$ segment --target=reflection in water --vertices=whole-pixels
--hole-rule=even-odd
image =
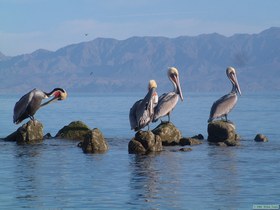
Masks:
[[[235,149],[231,147],[222,148],[218,147],[211,147],[210,145],[208,152],[208,172],[210,177],[211,175],[212,182],[208,182],[208,186],[207,187],[209,191],[213,193],[212,195],[213,203],[212,203],[216,208],[215,204],[221,207],[221,200],[228,205],[224,206],[222,208],[232,209],[236,209],[239,205],[240,199],[237,198],[240,193],[239,175],[236,161],[237,157],[236,156]]]
[[[28,205],[29,201],[34,204],[34,200],[36,202],[39,198],[37,194],[35,193],[39,186],[38,187],[40,180],[37,179],[41,176],[38,176],[37,172],[41,170],[38,170],[38,161],[40,161],[40,149],[41,145],[37,144],[34,145],[18,145],[18,146],[14,148],[16,149],[15,154],[15,159],[16,163],[15,165],[16,169],[15,169],[17,177],[14,177],[15,183],[16,192],[15,198],[22,201],[25,201],[26,205],[25,207],[33,207]]]
[[[131,191],[135,193],[131,193],[131,199],[130,204],[135,205],[139,205],[139,204],[143,205],[143,202],[147,204],[148,202],[153,203],[157,197],[157,193],[159,186],[159,173],[156,168],[155,163],[154,165],[155,157],[152,155],[133,155],[132,154],[130,163],[131,171],[130,183]],[[145,209],[144,205],[143,207],[142,205],[143,209]]]
[[[239,134],[246,137],[246,141],[242,141],[240,147],[231,147],[225,148],[209,146],[206,142],[198,146],[193,146],[191,152],[185,153],[164,151],[158,155],[143,156],[131,155],[127,153],[127,145],[130,138],[134,133],[128,129],[127,111],[131,107],[127,101],[135,101],[136,96],[111,97],[103,96],[98,98],[94,97],[71,96],[67,102],[56,106],[50,106],[38,113],[38,117],[44,125],[45,131],[54,134],[63,126],[74,120],[82,120],[91,127],[99,127],[108,139],[110,148],[108,152],[102,155],[86,155],[76,146],[77,142],[49,139],[38,145],[17,145],[12,142],[0,141],[0,186],[0,209],[18,209],[24,207],[30,209],[162,209],[251,209],[253,204],[279,203],[279,194],[280,184],[279,180],[280,168],[278,162],[280,158],[279,124],[267,119],[279,119],[280,98],[278,94],[272,97],[265,95],[242,97],[238,107],[232,115],[232,119],[237,125]],[[218,95],[201,94],[192,94],[189,103],[179,103],[174,114],[174,123],[186,136],[201,133],[205,135],[206,131],[205,126],[211,104],[216,99]],[[1,118],[1,137],[6,136],[17,128],[9,123],[12,118],[11,109],[18,97],[8,99],[2,96],[3,114]],[[257,132],[266,133],[270,140],[268,143],[260,144],[252,140]],[[77,108],[77,104],[84,104],[82,109]],[[112,103],[119,105],[112,109]]]
[[[181,166],[180,157],[176,153],[167,151],[169,152],[164,152],[159,155],[131,155],[130,168],[131,175],[130,176],[130,191],[131,191],[129,204],[135,206],[140,206],[140,209],[185,209],[184,205],[186,192],[186,187],[183,182],[185,178],[183,175],[185,169]]]

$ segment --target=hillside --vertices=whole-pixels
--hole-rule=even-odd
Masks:
[[[72,91],[97,92],[124,92],[129,91],[142,92],[147,85],[149,79],[156,79],[160,89],[168,90],[172,88],[166,74],[167,67],[175,66],[179,69],[182,88],[184,92],[197,91],[223,91],[231,88],[225,74],[226,67],[231,65],[237,69],[238,78],[242,91],[269,91],[280,90],[280,28],[273,27],[258,34],[238,34],[228,37],[217,34],[205,34],[197,36],[183,36],[175,38],[157,37],[134,37],[124,40],[99,38],[92,41],[75,44],[64,47],[54,52],[40,49],[30,54],[8,57],[0,53],[0,65],[1,79],[0,88],[1,92],[22,92],[36,87],[47,90],[59,86]]]

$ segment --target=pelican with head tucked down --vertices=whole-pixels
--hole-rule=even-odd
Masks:
[[[172,92],[166,93],[165,93],[159,97],[158,104],[155,109],[154,114],[153,122],[156,122],[158,119],[167,115],[168,117],[168,122],[170,122],[170,114],[171,112],[175,107],[178,101],[179,97],[180,97],[183,102],[183,97],[181,87],[180,85],[179,74],[178,70],[174,67],[170,67],[167,74],[171,82],[173,83],[174,89]]]
[[[34,89],[20,98],[20,99],[15,105],[14,109],[13,122],[17,124],[21,123],[24,119],[29,118],[34,121],[34,116],[36,112],[39,108],[57,100],[62,100],[66,99],[67,95],[66,91],[63,89],[59,88],[55,88],[49,93],[47,93],[37,89]],[[42,100],[50,97],[53,96],[53,98],[45,103],[41,104]]]
[[[208,121],[208,122],[212,122],[215,118],[225,117],[226,122],[227,120],[227,116],[229,112],[233,109],[237,102],[238,96],[237,98],[237,94],[238,92],[240,96],[241,94],[241,92],[237,78],[235,69],[232,67],[228,67],[226,70],[227,77],[228,77],[232,84],[232,89],[230,93],[222,97],[215,102],[213,104],[211,108],[210,115]]]
[[[147,95],[143,99],[136,101],[130,110],[129,115],[129,117],[131,129],[137,131],[143,128],[148,125],[148,130],[149,128],[149,123],[152,121],[154,112],[154,108],[157,104],[158,100],[158,96],[156,92],[157,85],[154,79],[149,81],[148,91]]]

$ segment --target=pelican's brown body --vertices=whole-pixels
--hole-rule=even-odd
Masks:
[[[158,103],[158,104],[155,109],[154,114],[153,122],[155,122],[162,117],[166,116],[167,114],[168,118],[168,123],[170,120],[170,114],[171,112],[175,107],[180,97],[183,102],[183,97],[181,87],[180,85],[179,74],[178,70],[174,67],[170,67],[167,74],[169,79],[173,83],[174,89],[172,92],[162,94],[159,98]]]
[[[218,118],[225,117],[225,118],[227,122],[227,116],[229,112],[233,109],[236,104],[238,99],[237,94],[238,92],[241,96],[241,92],[237,78],[235,69],[233,67],[229,67],[226,69],[226,73],[228,77],[232,84],[232,89],[230,93],[221,97],[221,98],[214,102],[211,108],[210,114],[209,117],[208,122],[212,122],[214,119]]]

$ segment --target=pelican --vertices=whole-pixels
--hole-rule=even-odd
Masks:
[[[20,99],[15,105],[14,110],[13,121],[16,125],[17,124],[21,123],[24,119],[29,118],[34,121],[34,116],[36,112],[39,108],[57,100],[62,100],[66,99],[67,95],[66,91],[63,89],[59,88],[55,88],[49,93],[44,92],[38,89],[34,89],[20,98]],[[45,103],[41,104],[42,100],[50,97],[53,96],[53,98]]]
[[[211,108],[210,115],[208,121],[208,122],[212,122],[215,118],[220,118],[225,117],[225,120],[228,121],[227,118],[228,113],[232,110],[235,105],[236,105],[238,97],[237,98],[237,94],[238,92],[240,96],[241,94],[241,92],[237,78],[235,69],[232,67],[228,67],[226,70],[227,77],[228,77],[232,84],[232,89],[230,93],[221,97],[221,98],[214,102]]]
[[[158,103],[157,107],[156,105],[153,121],[154,122],[156,122],[158,119],[167,115],[168,117],[168,122],[170,122],[170,114],[171,112],[175,107],[178,101],[179,97],[183,102],[183,97],[181,89],[178,70],[174,67],[170,67],[168,70],[167,74],[171,82],[173,83],[174,89],[172,92],[162,94],[159,98]]]
[[[154,108],[157,104],[158,100],[158,96],[156,92],[157,85],[155,80],[150,80],[149,83],[148,88],[148,92],[144,99],[139,100],[136,102],[134,104],[130,110],[129,115],[129,117],[131,129],[137,131],[143,128],[148,125],[148,131],[149,129],[149,123],[152,121],[154,112]]]

